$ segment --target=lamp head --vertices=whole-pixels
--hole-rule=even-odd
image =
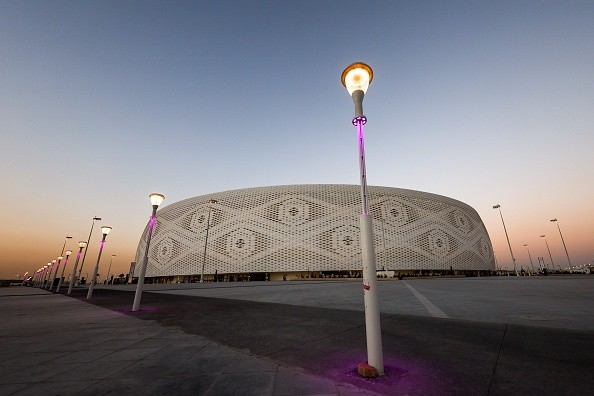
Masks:
[[[63,256],[59,256],[58,259],[60,262],[64,257]]]
[[[501,205],[497,204],[493,206],[493,209],[497,209],[501,207],[499,206]]]
[[[539,236],[544,238],[545,236],[546,235],[541,235]]]
[[[56,262],[56,260],[52,260],[51,264],[55,264]],[[49,263],[48,262],[48,264],[49,264]]]
[[[109,234],[110,230],[111,232],[112,227],[108,226],[102,226],[101,229],[102,234],[105,235]]]
[[[95,220],[99,221],[102,219],[98,217],[94,217],[93,220],[94,222]]]
[[[527,244],[522,245],[526,247],[529,245]]]
[[[78,244],[81,249],[86,247],[87,243],[84,241],[80,241]]]
[[[67,250],[66,253],[66,255],[67,257],[71,255],[72,251],[71,250]]]
[[[365,94],[373,78],[373,72],[370,66],[361,62],[355,62],[347,67],[342,73],[341,78],[342,83],[346,88],[350,95],[352,96],[354,91],[361,90]]]
[[[558,219],[554,218],[549,221],[553,222],[557,222],[557,220]]]
[[[158,207],[162,203],[165,198],[164,195],[157,193],[152,193],[149,195],[151,202],[151,204]]]
[[[66,236],[66,239],[72,239],[72,236]]]

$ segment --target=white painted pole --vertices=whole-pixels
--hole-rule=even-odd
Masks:
[[[132,309],[134,312],[139,310],[142,294],[144,283],[145,276],[148,263],[149,250],[152,234],[156,220],[156,212],[159,205],[153,205],[153,211],[150,219],[149,228],[147,236],[147,241],[146,245],[144,258],[141,266],[141,270],[139,276]]]

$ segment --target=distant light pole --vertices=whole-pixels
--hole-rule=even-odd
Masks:
[[[56,293],[58,293],[60,289],[62,283],[63,275],[64,277],[64,272],[68,262],[69,258],[69,257],[72,252],[71,250],[67,250],[66,253],[66,259],[63,266],[62,265],[62,270],[59,279],[58,284],[56,288]]]
[[[51,265],[51,262],[48,262],[47,265],[44,265],[42,275],[40,279],[40,283],[39,287],[41,288],[45,288],[46,283],[46,279],[48,270]]]
[[[378,375],[384,375],[384,370],[381,331],[377,286],[377,280],[376,261],[373,237],[372,218],[369,213],[368,203],[367,180],[365,162],[363,126],[367,123],[367,119],[363,112],[363,98],[373,78],[373,70],[366,64],[357,62],[348,66],[341,74],[341,81],[351,96],[355,106],[355,116],[352,121],[358,132],[359,157],[362,211],[360,217],[360,235],[362,254],[364,299],[368,364],[376,369]]]
[[[100,247],[97,261],[93,274],[87,295],[87,299],[90,299],[92,296],[97,275],[99,265],[102,252],[104,246],[105,240],[110,231],[111,231],[112,227],[108,226],[102,226],[101,231],[103,235]]]
[[[512,259],[514,271],[517,277],[518,274],[516,266],[516,262],[511,246],[506,228],[502,214],[499,203],[492,207],[494,208],[492,209],[498,209],[500,214],[504,229],[509,248],[511,257]]]
[[[66,236],[65,239],[62,250],[60,254],[60,256],[63,256],[64,254],[65,246],[68,239],[72,239],[72,236]]]
[[[207,249],[209,230],[211,220],[211,216],[212,208],[209,204],[208,209],[209,209],[208,213],[208,216],[206,228],[205,242],[203,254],[202,271],[201,269],[200,283],[203,283],[204,272],[205,268],[205,263],[206,259]],[[212,199],[211,199],[207,202],[211,204],[215,204],[219,201]]]
[[[114,254],[111,255],[110,263],[108,269],[108,271],[106,279],[106,283],[109,284],[109,276],[112,263],[114,257],[116,257],[116,255]]]
[[[136,289],[135,296],[133,303],[132,311],[138,311],[140,305],[144,283],[145,275],[148,262],[149,249],[153,231],[156,221],[158,208],[165,198],[163,194],[153,193],[149,195],[151,201],[152,207],[152,214],[149,221],[149,228],[147,234],[147,241],[146,245],[144,258],[141,267]]]
[[[52,263],[48,263],[48,268],[47,281],[45,285],[44,286],[45,289],[49,289],[50,285],[50,279],[54,268],[56,263],[56,261],[55,259],[50,262]]]
[[[556,223],[559,231],[564,248],[568,261],[570,269],[572,267],[571,262],[566,246],[560,229],[558,221],[555,217],[554,219],[552,219],[549,221]]]
[[[84,253],[80,268],[79,270],[78,279],[80,281],[85,260],[88,250],[88,246],[89,246],[95,220],[99,221],[102,219],[99,217],[93,217],[92,222],[92,224],[87,242],[86,241],[87,248]]]
[[[554,269],[554,264],[550,250],[548,243],[544,234],[539,237],[544,238],[547,249],[550,257],[551,263],[552,268]]]
[[[530,261],[532,272],[533,274],[534,272],[533,262],[532,260],[529,248],[528,249],[528,244],[524,244],[523,246],[527,248],[528,253]]]
[[[81,241],[77,244],[79,245],[79,250],[72,272],[69,286],[67,294],[71,294],[73,286],[76,281],[76,272],[81,254],[82,250],[87,246],[87,242],[83,241]]]

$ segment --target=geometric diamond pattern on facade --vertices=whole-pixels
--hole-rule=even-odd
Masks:
[[[204,274],[224,273],[361,270],[361,250],[359,241],[360,185],[287,185],[234,190],[195,197],[174,203],[159,210],[149,252],[148,276],[199,275],[204,264]],[[475,210],[462,202],[435,194],[389,187],[369,186],[369,211],[373,218],[374,241],[378,268],[390,270],[418,270],[423,269],[450,270],[495,270],[492,245],[484,224]],[[142,263],[146,244],[146,227],[137,248],[136,263]],[[139,264],[134,276],[139,276]]]

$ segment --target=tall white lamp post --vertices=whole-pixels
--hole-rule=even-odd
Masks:
[[[363,112],[363,98],[373,78],[373,70],[367,65],[359,61],[350,65],[342,72],[341,80],[354,101],[355,109],[355,116],[352,121],[358,132],[362,211],[360,217],[360,234],[362,254],[364,299],[367,349],[368,364],[376,369],[378,375],[384,375],[384,370],[380,317],[377,284],[376,260],[373,239],[372,218],[369,212],[364,147],[364,138],[363,127],[366,123],[367,119]]]
[[[92,224],[87,242],[86,241],[87,248],[90,243],[90,241],[95,221],[99,221],[102,219],[99,217],[93,217],[92,222]],[[88,251],[88,247],[84,253],[80,268],[79,270],[78,279],[80,281],[82,275],[82,271],[86,257]],[[85,280],[88,281],[88,279]]]
[[[569,268],[571,268],[571,261],[567,250],[566,245],[564,241],[563,236],[560,229],[558,221],[555,217],[554,219],[552,219],[549,221],[556,223],[558,227],[558,228],[561,238],[564,248],[566,255],[568,260]]]
[[[202,266],[200,279],[199,283],[203,283],[204,274],[207,249],[209,231],[211,219],[212,207],[209,205],[208,208],[209,209],[206,227],[205,242],[203,254]],[[211,204],[216,204],[218,201],[214,199],[211,199],[208,201],[210,205]]]
[[[153,193],[149,195],[151,201],[152,207],[152,214],[149,223],[149,227],[147,235],[147,241],[145,251],[145,253],[141,267],[136,289],[135,296],[133,304],[132,311],[137,311],[139,310],[142,294],[147,265],[148,265],[148,259],[150,243],[151,239],[157,216],[157,210],[158,208],[165,198],[163,194]]]
[[[548,243],[545,235],[541,235],[540,237],[544,239],[551,262],[551,265],[554,270],[554,264]]]
[[[494,208],[492,209],[498,209],[500,214],[504,229],[510,252],[511,257],[512,259],[514,271],[517,277],[518,274],[516,266],[516,261],[514,256],[513,253],[508,235],[504,221],[499,203],[492,207]]]
[[[113,260],[114,256],[115,257],[117,256],[114,254],[111,255],[110,263],[108,269],[108,271],[106,279],[106,284],[109,284],[109,276],[111,267]]]
[[[80,241],[78,245],[79,245],[79,250],[72,272],[69,286],[67,294],[71,294],[73,286],[76,281],[76,272],[81,254],[83,249],[87,246],[87,242],[83,241]]]
[[[93,274],[87,295],[87,299],[90,299],[92,296],[97,275],[99,265],[102,252],[104,246],[105,240],[110,231],[111,231],[112,227],[108,226],[102,226],[101,231],[103,235],[100,247],[97,261]]]
[[[523,246],[527,248],[527,251],[529,256],[531,267],[532,273],[534,273],[533,261],[532,260],[530,252],[528,245],[529,244],[524,244]]]
[[[61,274],[59,278],[58,284],[56,289],[56,293],[58,293],[60,289],[62,283],[63,275],[64,277],[64,272],[68,262],[69,258],[70,254],[71,256],[72,251],[68,250],[66,252],[66,259],[62,268]]]
[[[48,268],[48,278],[46,283],[45,288],[49,290],[51,286],[51,283],[53,283],[52,272],[53,274],[56,263],[56,260],[55,259],[50,262],[52,263],[48,263],[49,267]],[[52,282],[49,281],[52,280]]]

